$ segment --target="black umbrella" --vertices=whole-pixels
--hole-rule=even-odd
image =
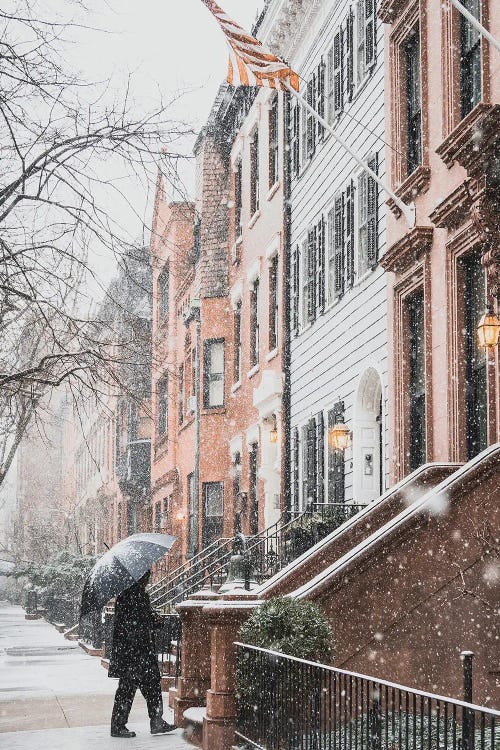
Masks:
[[[80,617],[84,617],[94,611],[98,611],[111,599],[116,596],[139,580],[173,545],[176,538],[169,535],[154,533],[138,533],[130,536],[116,544],[101,557],[90,573],[85,583],[82,595]]]

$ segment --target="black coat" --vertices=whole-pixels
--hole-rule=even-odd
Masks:
[[[138,684],[149,679],[160,679],[157,657],[154,647],[153,632],[155,625],[155,616],[151,607],[149,597],[142,584],[136,584],[122,593],[116,598],[112,646],[108,676],[116,678],[124,677]]]

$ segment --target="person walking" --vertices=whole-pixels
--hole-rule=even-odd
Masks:
[[[162,719],[163,705],[161,686],[161,678],[157,658],[153,644],[153,629],[161,624],[161,618],[153,612],[146,589],[150,576],[149,570],[139,581],[121,593],[116,599],[112,647],[109,666],[108,677],[119,678],[111,720],[111,736],[126,738],[135,737],[135,732],[128,730],[126,725],[137,688],[139,688],[147,703],[151,734],[160,734],[172,731],[176,728]]]

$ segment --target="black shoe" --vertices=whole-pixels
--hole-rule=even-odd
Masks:
[[[175,725],[172,725],[162,719],[151,721],[150,725],[151,729],[151,734],[161,734],[170,732],[176,729]]]
[[[111,737],[128,738],[132,738],[136,736],[136,732],[128,730],[126,726],[122,727],[111,727]]]

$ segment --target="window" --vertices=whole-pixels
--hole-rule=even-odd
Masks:
[[[187,493],[189,504],[189,535],[188,548],[190,555],[195,554],[198,550],[198,502],[195,489],[194,473],[190,473],[187,477]]]
[[[158,532],[161,530],[161,502],[159,501],[155,503],[155,531]]]
[[[271,351],[277,348],[278,344],[279,305],[278,299],[278,256],[276,255],[270,260],[269,273],[269,350]]]
[[[328,503],[343,503],[345,500],[345,461],[343,451],[334,450],[328,443]],[[344,402],[338,401],[329,412],[328,410],[327,419],[328,430],[330,430],[335,424],[344,419]]]
[[[324,499],[324,424],[323,413],[321,412],[315,417],[311,418],[303,428],[303,466],[302,470],[303,482],[303,505],[310,503],[323,503]]]
[[[460,105],[461,117],[464,118],[481,100],[482,95],[481,86],[481,35],[460,12],[459,16],[460,30],[460,56],[459,61],[460,83]],[[464,6],[475,18],[480,19],[480,0],[462,0]]]
[[[163,516],[166,520],[168,516],[169,507],[171,507],[172,501],[172,495],[170,495],[163,498],[163,508],[162,510]]]
[[[235,230],[236,238],[240,237],[242,233],[242,162],[239,160],[236,167],[235,178]]]
[[[309,269],[309,246],[307,238],[301,245],[301,281],[302,303],[302,325],[306,326],[309,321],[309,311],[310,307],[309,302],[309,275],[308,277]]]
[[[203,522],[202,533],[204,546],[208,545],[222,534],[223,526],[224,494],[224,482],[208,482],[203,484]]]
[[[250,147],[250,215],[252,216],[259,210],[259,136],[257,128],[253,135]]]
[[[272,188],[278,180],[279,176],[278,153],[278,97],[274,95],[269,113],[269,188]]]
[[[162,321],[168,316],[169,310],[169,267],[167,265],[160,274],[158,280],[158,293],[159,315],[160,322]]]
[[[466,391],[465,396],[465,408],[467,459],[472,458],[487,447],[488,443],[487,426],[487,361],[485,351],[479,346],[477,334],[477,326],[486,306],[485,285],[485,273],[481,263],[481,252],[479,251],[465,257],[462,262],[465,292],[464,307],[464,324],[465,382]]]
[[[257,480],[258,466],[258,443],[254,443],[250,446],[249,453],[249,497],[250,523],[250,532],[253,536],[258,533],[259,519],[258,496]]]
[[[376,62],[376,0],[359,0],[357,7],[357,24],[356,57],[357,79],[358,85],[362,83],[366,75],[370,73]]]
[[[328,120],[331,124],[336,116],[337,118],[342,111],[344,106],[344,57],[343,53],[344,41],[344,33],[341,28],[335,33],[333,45],[328,54]]]
[[[224,363],[225,343],[223,339],[205,341],[204,348],[204,407],[207,408],[219,407],[224,405]]]
[[[300,121],[301,105],[292,97],[293,100],[290,104],[290,140],[291,162],[292,175],[297,176],[300,170]]]
[[[159,436],[163,436],[167,434],[168,428],[168,376],[164,376],[158,381],[157,390],[157,400],[158,422],[158,432]]]
[[[256,279],[253,283],[250,293],[250,364],[252,368],[257,365],[259,361],[259,320],[258,316],[259,302],[259,279]]]
[[[421,100],[420,59],[420,31],[418,25],[407,38],[403,45],[403,50],[406,78],[406,157],[407,175],[411,175],[422,162],[421,121],[421,112],[422,104]]]
[[[408,320],[409,382],[409,470],[413,471],[426,461],[426,421],[425,374],[425,329],[424,298],[423,291],[420,290],[409,297],[407,302]]]
[[[241,512],[239,495],[241,491],[241,455],[238,451],[234,456],[233,463],[233,506],[235,510],[235,518],[234,527],[235,533],[242,532],[241,519]]]
[[[305,157],[308,160],[312,158],[314,154],[316,146],[316,118],[307,108],[305,120],[306,140]],[[307,83],[306,98],[307,103],[314,109],[316,109],[316,74],[314,74]]]
[[[179,425],[182,425],[184,420],[184,410],[185,396],[184,373],[184,366],[180,364],[179,371],[179,379],[178,402],[178,419]]]
[[[234,370],[233,377],[235,383],[241,381],[242,351],[242,330],[241,325],[242,303],[240,299],[237,304],[234,313]]]

